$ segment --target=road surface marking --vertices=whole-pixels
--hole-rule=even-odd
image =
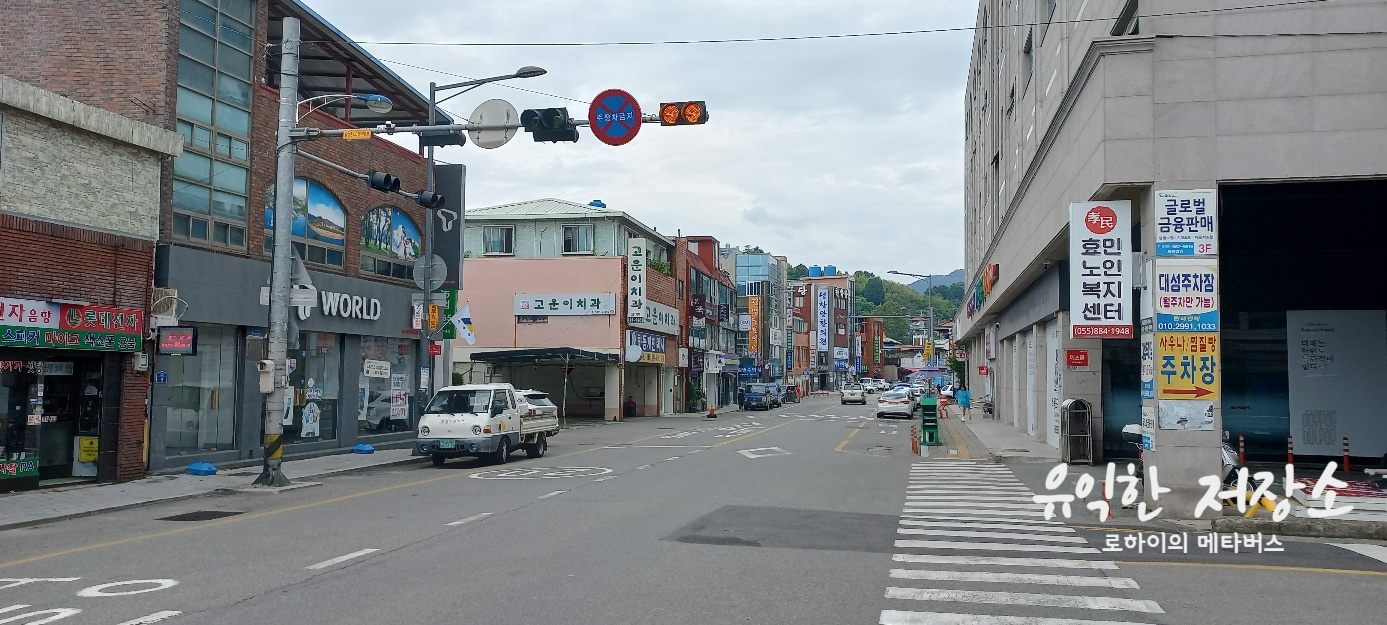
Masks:
[[[161,611],[149,615],[121,623],[120,625],[148,625],[174,617],[183,614],[179,611]]]
[[[1030,525],[1062,525],[1063,521],[1043,519],[1043,514],[1005,514],[998,516],[977,516],[957,515],[952,513],[913,510],[902,513],[901,518],[906,519],[938,520],[943,521],[970,521],[994,523],[1004,522],[1011,523],[1020,523]]]
[[[922,485],[912,485],[907,488],[907,494],[931,494],[954,495],[1000,494],[1009,495],[1029,495],[1034,494],[1029,489],[1018,487],[989,487],[985,489],[932,486]]]
[[[560,490],[558,491],[554,491],[550,493],[537,497],[537,499],[545,499],[556,496],[562,494],[568,491],[564,490]]]
[[[1387,571],[1360,570],[1271,565],[1193,562],[1143,561],[1118,561],[1119,565],[1184,566],[1192,566],[1281,571],[1360,575],[1387,576]]]
[[[955,549],[962,550],[1014,551],[1097,554],[1101,552],[1097,549],[1090,547],[1075,547],[1059,545],[1044,545],[951,541],[925,540],[902,540],[895,540],[895,548]]]
[[[458,521],[451,522],[446,524],[448,526],[458,526],[467,524],[476,521],[484,519],[494,514],[495,513],[482,513],[474,515]]]
[[[365,549],[331,559],[312,565],[304,568],[313,570],[326,568],[350,560],[379,551],[379,549],[372,548]]]
[[[964,439],[959,433],[950,420],[945,419],[943,422],[951,440],[954,444],[960,458],[972,458],[969,449]]]
[[[1117,597],[1062,595],[1004,592],[888,587],[885,598],[954,602],[981,603],[997,605],[1036,606],[1124,611],[1163,614],[1164,610],[1154,601],[1129,599]]]
[[[1010,573],[893,569],[890,573],[890,577],[898,579],[975,582],[1018,583],[1086,587],[1127,588],[1132,589],[1140,588],[1131,578],[1099,576],[1074,575],[1020,574]]]
[[[908,493],[906,499],[916,501],[970,501],[999,503],[1012,502],[1025,502],[1034,503],[1033,496],[1011,495],[988,495],[922,494]]]
[[[1050,521],[1054,519],[1044,519],[1043,510],[1028,511],[1022,510],[1005,510],[958,508],[934,507],[936,508],[905,508],[902,514],[903,518],[923,518],[929,516],[943,516],[947,518],[957,518],[962,519],[976,515],[991,515],[997,517],[1014,517],[1018,519],[1028,519]]]
[[[1000,532],[996,532],[961,530],[948,530],[909,528],[898,528],[896,533],[904,535],[938,536],[970,538],[989,538],[1073,543],[1087,544],[1087,540],[1077,535],[1037,535]]]
[[[1103,621],[1079,619],[971,614],[885,610],[880,614],[879,625],[1134,625],[1129,622]]]
[[[1387,563],[1387,547],[1373,544],[1360,544],[1356,543],[1352,544],[1330,543],[1334,546],[1349,550],[1385,563]]]
[[[1062,568],[1079,569],[1104,569],[1117,570],[1116,562],[1104,560],[1088,560],[1053,558],[1030,558],[920,554],[893,554],[893,561],[912,563],[957,565],[970,566],[982,565]]]
[[[603,477],[595,479],[594,481],[598,482],[605,481],[611,479],[612,479],[617,476],[605,476],[607,477]]]
[[[107,597],[124,596],[148,593],[170,588],[178,585],[179,581],[171,579],[142,579],[140,580],[131,580],[102,584],[85,588],[75,593],[80,597]],[[150,587],[111,592],[107,589],[130,585],[154,585]]]
[[[949,508],[959,508],[970,511],[980,508],[1030,511],[1033,510],[1038,512],[1043,511],[1043,505],[1027,502],[976,502],[966,501],[953,502],[949,500],[919,501],[910,500],[905,502],[905,506]]]
[[[963,529],[1024,529],[1030,531],[1038,531],[1064,533],[1074,533],[1072,528],[1062,525],[1030,525],[1023,527],[1018,527],[1012,522],[1005,523],[987,522],[961,522],[957,520],[941,521],[926,521],[907,519],[902,519],[899,523],[906,526],[954,528]]]
[[[665,459],[663,462],[666,462],[681,458],[679,457],[681,456],[676,456]]]
[[[727,440],[713,445],[714,448],[721,447],[754,436],[760,435],[779,428],[795,423],[795,421],[791,420],[738,437]]]

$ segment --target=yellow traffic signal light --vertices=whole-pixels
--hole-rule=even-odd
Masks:
[[[704,100],[680,102],[662,103],[659,110],[660,121],[662,126],[704,124],[708,119],[708,115]]]

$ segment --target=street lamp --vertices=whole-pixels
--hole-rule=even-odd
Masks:
[[[377,113],[389,113],[393,107],[392,101],[386,96],[374,94],[328,94],[313,97],[298,102],[299,107],[317,100],[323,101],[311,106],[297,116],[296,123],[313,112],[332,102],[345,99],[358,99],[364,101],[368,109]]]

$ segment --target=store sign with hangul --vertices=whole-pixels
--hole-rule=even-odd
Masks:
[[[129,352],[140,351],[143,341],[144,313],[137,310],[64,304],[12,298],[0,298],[0,346]]]
[[[690,300],[691,300],[690,313],[691,317],[702,319],[707,317],[707,309],[706,294],[692,294]]]
[[[634,330],[627,330],[627,347],[639,347],[641,355],[633,361],[646,363],[665,364],[666,337]]]
[[[574,316],[597,315],[616,315],[616,297],[614,293],[584,293],[580,294],[514,294],[513,313],[517,316],[558,315]]]
[[[681,326],[679,321],[677,309],[670,306],[647,300],[645,304],[645,317],[627,319],[629,325],[646,330],[672,335],[679,335]]]
[[[628,242],[627,269],[628,280],[627,291],[627,318],[641,318],[645,316],[647,248],[645,238],[631,238]]]
[[[1130,338],[1134,336],[1132,303],[1131,206],[1129,200],[1105,202],[1079,202],[1071,204],[1069,264],[1070,268],[1071,338]]]
[[[757,295],[748,296],[748,310],[751,321],[748,337],[748,350],[759,353],[761,350],[761,343],[760,322],[762,315],[761,296]]]
[[[1168,190],[1156,192],[1155,207],[1156,226],[1155,237],[1157,256],[1193,256],[1214,255],[1218,253],[1217,240],[1217,189],[1194,189],[1190,190]]]
[[[731,304],[723,303],[717,305],[717,321],[721,324],[729,324],[731,321]]]
[[[1156,396],[1157,400],[1178,399],[1202,399],[1214,401],[1219,399],[1221,371],[1219,339],[1219,333],[1163,333],[1156,336]]]
[[[1159,259],[1155,264],[1153,280],[1154,284],[1155,328],[1158,332],[1215,332],[1219,330],[1218,296],[1218,268],[1216,259]]]
[[[817,343],[816,347],[818,351],[827,351],[829,348],[829,329],[830,301],[828,289],[821,286],[817,288],[817,296],[816,300],[817,306],[816,318],[817,322]]]

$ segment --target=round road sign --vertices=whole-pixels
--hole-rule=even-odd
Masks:
[[[519,115],[513,105],[503,99],[494,99],[484,102],[476,108],[469,120],[475,123],[493,125],[512,124],[518,123]],[[517,132],[516,127],[507,129],[470,130],[469,134],[473,143],[479,147],[487,149],[494,149],[507,143]]]
[[[616,89],[608,89],[598,94],[590,106],[588,116],[590,128],[597,139],[609,145],[620,146],[632,140],[640,130],[642,114],[639,104],[628,92]]]

